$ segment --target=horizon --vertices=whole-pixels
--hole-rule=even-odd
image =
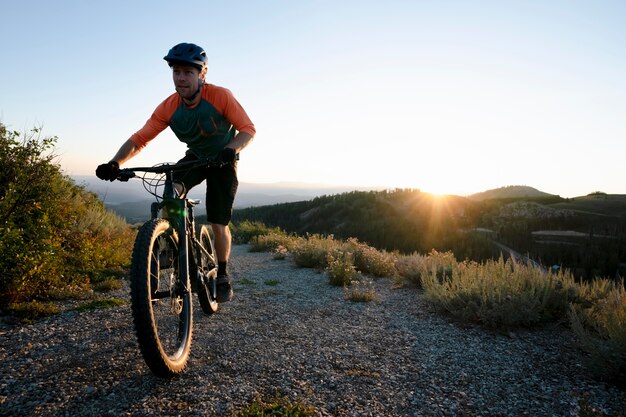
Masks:
[[[467,194],[453,194],[449,193],[443,194],[436,193],[416,187],[374,186],[366,186],[350,184],[341,184],[287,181],[260,182],[240,181],[240,185],[239,192],[248,187],[256,187],[269,189],[284,190],[290,193],[300,190],[304,192],[319,191],[331,191],[335,188],[341,192],[358,191],[377,191],[401,189],[413,189],[425,193],[443,197],[447,196],[468,197],[481,193],[503,189],[511,187],[528,187],[540,192],[547,192],[534,186],[525,184],[510,184],[488,189],[480,190]],[[95,175],[87,174],[83,175],[71,175],[70,177],[74,179],[90,178],[94,184],[99,185],[103,188],[113,187],[117,189],[123,189],[127,183],[111,182],[99,180]],[[607,193],[602,190],[594,190],[583,194],[566,196],[562,194],[558,194],[546,193],[563,198],[570,198],[583,197],[597,192],[601,192],[611,195],[626,195],[626,193]],[[194,192],[203,192],[200,186],[194,188]],[[86,188],[90,189],[89,184],[82,184],[78,181],[78,185],[86,185]],[[251,192],[249,189],[243,192]]]
[[[28,64],[0,66],[0,123],[20,132],[43,126],[43,136],[58,136],[60,163],[67,175],[91,175],[97,165],[110,160],[123,142],[143,125],[158,104],[174,92],[170,71],[162,57],[178,42],[194,42],[205,48],[210,59],[207,82],[229,88],[249,114],[257,129],[256,139],[242,153],[238,180],[250,183],[298,182],[374,188],[412,188],[439,195],[468,195],[509,185],[526,184],[543,192],[568,198],[600,191],[610,194],[626,194],[619,155],[626,155],[626,77],[626,25],[626,3],[616,1],[588,2],[563,0],[514,2],[481,0],[469,3],[450,1],[436,3],[393,1],[382,4],[371,2],[245,2],[211,5],[211,12],[222,17],[206,25],[187,25],[174,31],[162,30],[172,23],[171,5],[162,1],[54,2],[27,0],[4,6],[0,40],[6,57]],[[183,158],[185,148],[168,128],[126,166],[148,165]],[[206,3],[190,0],[189,8],[204,11]]]

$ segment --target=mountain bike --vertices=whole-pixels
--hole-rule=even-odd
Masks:
[[[131,264],[131,306],[135,330],[140,350],[145,361],[152,372],[159,377],[171,377],[182,372],[186,368],[192,342],[193,309],[192,293],[196,293],[202,310],[207,316],[215,313],[218,308],[216,289],[217,265],[213,241],[208,228],[203,224],[197,233],[192,209],[201,202],[178,195],[174,183],[175,173],[202,166],[220,166],[217,162],[205,159],[196,161],[121,169],[116,179],[124,182],[136,177],[141,178],[145,189],[157,198],[151,206],[151,219],[142,225],[135,240]],[[157,193],[163,187],[163,195]],[[137,172],[144,173],[138,177]]]

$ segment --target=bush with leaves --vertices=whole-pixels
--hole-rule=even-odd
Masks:
[[[132,232],[122,219],[108,212],[93,194],[76,185],[62,174],[53,151],[57,137],[43,137],[38,128],[24,134],[9,131],[0,123],[0,230],[0,271],[0,306],[37,299],[42,300],[62,294],[69,289],[87,289],[96,270],[118,266],[128,262],[132,245]]]

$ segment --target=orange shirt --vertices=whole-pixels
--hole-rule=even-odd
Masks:
[[[161,132],[169,126],[178,138],[187,145],[191,152],[200,157],[214,157],[235,136],[236,131],[245,132],[253,136],[256,132],[255,127],[243,108],[228,89],[210,84],[203,84],[200,103],[193,107],[186,106],[178,93],[174,93],[163,101],[155,110],[152,115],[141,129],[131,136],[130,140],[140,149],[144,147]]]

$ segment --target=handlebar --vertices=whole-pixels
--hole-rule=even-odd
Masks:
[[[120,169],[117,178],[118,181],[127,182],[129,179],[137,177],[135,171],[139,171],[147,173],[162,174],[170,173],[184,170],[199,167],[220,167],[228,164],[214,159],[206,158],[202,158],[197,160],[181,162],[173,164],[167,163],[162,164],[150,167],[135,167]]]

